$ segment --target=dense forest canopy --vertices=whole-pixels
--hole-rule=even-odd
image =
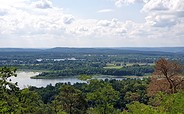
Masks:
[[[4,114],[9,113],[17,114],[24,113],[47,114],[121,114],[136,113],[149,114],[147,113],[160,114],[165,113],[167,114],[184,113],[183,106],[184,108],[184,87],[183,66],[179,64],[174,61],[167,60],[163,58],[156,62],[154,69],[154,74],[151,78],[137,79],[115,80],[114,79],[108,80],[110,79],[103,80],[93,79],[87,75],[81,75],[80,79],[87,80],[88,83],[77,83],[73,85],[69,83],[58,83],[54,86],[50,85],[41,88],[33,87],[25,88],[21,90],[17,87],[17,84],[12,83],[11,80],[7,80],[7,78],[12,76],[16,76],[16,69],[12,68],[4,67],[0,68],[0,113]],[[171,85],[170,81],[172,81],[174,86],[168,86]],[[155,87],[158,85],[163,85],[159,88]],[[167,74],[163,71],[167,70]],[[156,74],[158,77],[154,78]],[[168,81],[167,76],[169,76],[169,80]],[[174,66],[171,69],[170,66]],[[154,94],[151,93],[154,91]],[[153,89],[150,88],[157,88]]]

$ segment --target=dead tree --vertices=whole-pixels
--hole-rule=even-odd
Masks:
[[[169,93],[176,93],[177,91],[177,89],[181,89],[184,85],[184,77],[182,77],[181,73],[183,69],[183,66],[174,61],[167,60],[163,58],[162,58],[156,62],[155,66],[155,70],[152,77],[151,82],[148,88],[149,94],[152,90],[153,93],[153,90],[157,91],[161,91]]]

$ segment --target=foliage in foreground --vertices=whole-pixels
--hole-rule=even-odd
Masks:
[[[154,98],[150,99],[150,105],[146,105],[142,103],[140,103],[136,101],[137,102],[132,102],[131,104],[127,104],[127,107],[129,112],[125,111],[124,110],[122,114],[130,114],[128,113],[133,114],[183,114],[184,112],[183,108],[184,106],[184,91],[182,91],[174,94],[172,94],[171,95],[160,93],[162,92],[158,93],[157,94]]]
[[[0,113],[4,114],[11,113],[15,114],[26,113],[45,113],[45,106],[42,101],[40,96],[35,92],[33,91],[29,91],[29,89],[28,88],[21,90],[16,86],[16,84],[10,82],[12,81],[7,81],[9,77],[14,76],[16,76],[15,71],[16,73],[16,69],[9,68],[5,67],[1,68],[0,69],[0,105]]]
[[[183,106],[184,108],[184,91],[180,89],[172,94],[162,92],[158,92],[153,96],[147,96],[147,88],[149,84],[150,80],[146,79],[141,80],[139,79],[113,80],[98,80],[83,76],[81,78],[88,81],[88,83],[78,83],[71,85],[70,83],[66,84],[56,84],[55,86],[49,85],[44,88],[40,88],[32,87],[21,90],[16,86],[18,85],[10,82],[12,80],[8,81],[10,76],[16,76],[16,69],[6,68],[8,67],[0,68],[0,113],[5,114],[9,113],[14,114],[30,114],[28,113],[35,114],[121,114],[125,114],[129,113],[134,114],[180,114],[184,113]]]

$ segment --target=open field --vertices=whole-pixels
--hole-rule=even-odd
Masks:
[[[120,69],[124,67],[124,66],[128,66],[139,65],[141,66],[146,65],[154,66],[156,64],[152,63],[128,63],[124,64],[119,62],[120,63],[116,62],[118,63],[107,63],[105,67],[102,68],[109,69]],[[120,66],[118,65],[116,64],[120,64]]]

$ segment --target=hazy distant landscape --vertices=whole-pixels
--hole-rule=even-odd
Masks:
[[[184,51],[184,47],[120,47],[112,48],[114,47],[108,48],[103,47],[105,48],[100,47],[102,48],[78,48],[62,47],[57,47],[55,48],[0,48],[0,52],[73,52],[73,54],[76,50],[76,53],[81,52],[87,52],[88,50],[88,53],[92,53],[93,51],[100,52],[107,52],[112,51],[114,50],[119,51],[123,52],[121,51],[127,52],[128,50],[130,54],[131,53],[134,51],[134,53],[138,53],[139,51],[146,52],[154,52],[152,53],[159,52],[165,52],[178,53],[182,54]]]
[[[179,48],[180,47],[174,48],[61,48],[57,48],[43,49],[32,49],[10,48],[1,48],[0,51],[1,55],[0,56],[0,66],[16,67],[20,70],[38,71],[43,72],[34,78],[54,78],[70,76],[78,76],[82,74],[93,75],[108,75],[121,77],[122,76],[146,76],[151,74],[154,70],[154,62],[161,58],[166,58],[172,60],[178,61],[182,64],[184,61],[183,56],[183,47]]]

